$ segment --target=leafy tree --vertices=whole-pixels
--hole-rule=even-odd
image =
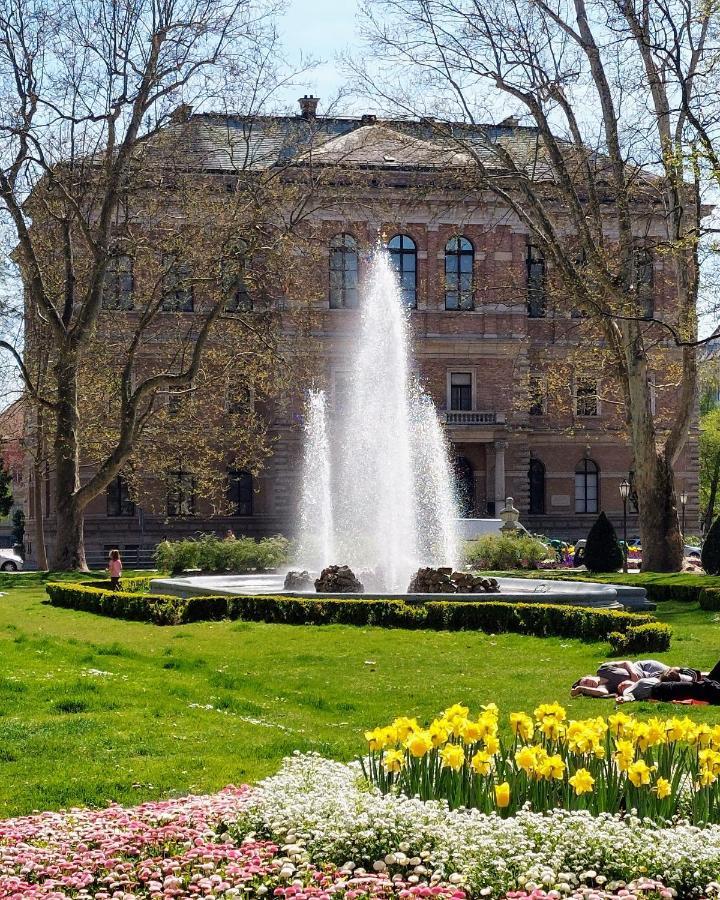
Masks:
[[[700,421],[699,461],[700,465],[700,507],[702,511],[704,530],[708,531],[715,517],[718,504],[720,487],[720,408],[714,408],[702,415]]]
[[[22,509],[17,508],[14,512],[12,518],[12,525],[13,525],[11,533],[15,544],[23,546],[25,533],[25,515]]]
[[[686,3],[525,0],[486,0],[366,0],[366,26],[373,62],[354,66],[366,88],[399,113],[421,116],[446,149],[451,144],[468,159],[465,181],[469,193],[494,195],[509,210],[547,262],[549,278],[563,298],[557,320],[572,309],[581,323],[575,343],[605,358],[605,370],[618,386],[617,397],[609,398],[622,409],[631,448],[639,506],[644,568],[654,571],[680,570],[683,550],[675,499],[674,468],[684,446],[695,409],[697,325],[696,314],[700,280],[700,251],[710,232],[702,197],[717,190],[720,179],[720,95],[715,60],[716,8]],[[517,151],[518,121],[517,114],[526,116],[533,128],[525,150]],[[655,409],[655,373],[668,383],[668,402]],[[497,126],[481,127],[501,108],[513,113]],[[655,297],[663,292],[668,301],[655,307]],[[672,405],[673,416],[659,414]],[[660,367],[654,365],[660,347]]]
[[[706,536],[704,544],[701,553],[701,561],[703,568],[707,574],[714,575],[720,574],[720,516],[713,522]]]
[[[623,552],[618,541],[615,530],[605,513],[601,512],[588,534],[584,557],[584,563],[590,572],[615,572],[623,565]]]

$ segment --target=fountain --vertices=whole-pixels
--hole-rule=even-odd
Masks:
[[[362,306],[357,348],[346,397],[333,409],[335,427],[330,441],[325,400],[321,392],[310,392],[306,406],[304,471],[299,520],[298,561],[304,566],[317,569],[338,561],[348,564],[356,573],[371,570],[376,587],[384,590],[405,591],[413,573],[421,564],[454,565],[458,556],[454,524],[457,515],[452,490],[452,479],[446,444],[433,403],[410,376],[408,312],[386,253],[378,251],[373,258]],[[324,557],[317,557],[320,546]]]
[[[325,584],[342,581],[339,590],[360,590],[363,581],[367,598],[405,596],[412,578],[415,601],[447,599],[481,601],[483,595],[475,592],[500,590],[502,601],[534,601],[617,608],[643,608],[647,603],[644,589],[604,584],[511,578],[485,579],[453,571],[459,560],[458,521],[447,444],[432,401],[410,374],[408,313],[387,253],[378,249],[374,256],[361,305],[361,319],[347,395],[335,403],[331,422],[325,392],[312,390],[306,400],[302,481],[299,516],[297,563],[302,571],[289,573],[287,585],[283,573],[162,578],[152,580],[150,592],[189,596],[201,594],[271,594],[333,596],[312,591],[313,578],[325,568]],[[443,568],[453,593],[423,593],[436,574],[426,567]],[[518,515],[511,502],[503,512],[503,529],[513,530]]]

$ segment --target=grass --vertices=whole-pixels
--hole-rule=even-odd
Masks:
[[[310,627],[224,622],[161,628],[52,607],[45,602],[42,577],[28,573],[0,583],[0,664],[0,816],[80,805],[104,805],[112,801],[131,803],[164,796],[217,789],[226,784],[253,781],[276,770],[281,758],[297,749],[349,760],[365,747],[361,732],[402,713],[429,717],[452,702],[497,703],[504,712],[520,708],[531,710],[541,701],[565,700],[572,716],[611,712],[612,705],[601,701],[567,699],[569,685],[578,675],[594,670],[607,655],[607,645],[509,635],[388,630],[339,626]],[[706,667],[716,663],[718,615],[688,603],[664,603],[657,615],[672,624],[676,636],[666,660]],[[671,711],[714,722],[718,712],[710,708],[675,708]],[[670,713],[671,708],[641,704],[636,711]]]

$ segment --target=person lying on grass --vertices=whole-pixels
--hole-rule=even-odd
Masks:
[[[574,683],[571,689],[571,697],[584,696],[607,698],[620,696],[636,684],[641,684],[629,699],[643,699],[647,697],[636,695],[648,695],[651,684],[659,682],[663,678],[666,683],[694,683],[705,677],[715,681],[720,681],[720,661],[712,671],[704,675],[699,670],[682,667],[671,667],[657,660],[641,660],[637,661],[623,660],[602,663],[594,676],[590,675],[584,676]]]
[[[658,677],[644,678],[634,682],[629,680],[618,685],[617,702],[623,703],[641,700],[653,700],[661,702],[688,701],[698,701],[712,705],[720,705],[720,662],[708,673],[702,673],[697,670],[672,667]]]

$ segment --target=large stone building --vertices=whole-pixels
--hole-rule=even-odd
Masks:
[[[348,374],[364,274],[371,253],[379,238],[385,242],[400,275],[414,336],[414,369],[433,399],[449,436],[464,516],[492,516],[507,496],[512,496],[528,529],[559,537],[583,537],[601,509],[619,525],[623,517],[619,483],[632,476],[633,465],[616,384],[597,364],[603,350],[581,313],[551,294],[552,273],[525,227],[492,196],[480,193],[464,180],[467,158],[438,139],[433,123],[381,121],[372,116],[345,118],[317,116],[315,98],[302,98],[299,116],[252,121],[208,115],[191,116],[185,125],[192,148],[206,171],[231,173],[235,154],[253,154],[258,166],[292,158],[298,166],[331,166],[343,174],[325,186],[325,196],[311,219],[321,249],[313,302],[312,352],[332,403],[339,403]],[[270,410],[275,449],[257,478],[241,475],[230,483],[235,516],[206,518],[201,497],[169,497],[165,514],[150,515],[127,496],[121,478],[86,511],[86,541],[91,562],[110,546],[119,546],[129,559],[138,547],[152,548],[162,537],[213,530],[252,534],[293,533],[301,461],[300,392],[281,412]],[[663,223],[642,217],[637,235],[644,262],[639,268],[645,300],[657,310],[672,304],[672,293],[664,278],[662,257],[648,249]],[[693,429],[676,469],[677,486],[687,497],[687,531],[694,531],[697,523],[697,439]],[[510,119],[484,130],[520,153],[537,146],[537,132]],[[672,417],[674,386],[657,381],[658,414]],[[660,351],[660,368],[672,361],[673,349],[667,346]],[[633,504],[629,508],[630,536],[638,531]],[[52,541],[52,509],[47,509],[48,537]]]

